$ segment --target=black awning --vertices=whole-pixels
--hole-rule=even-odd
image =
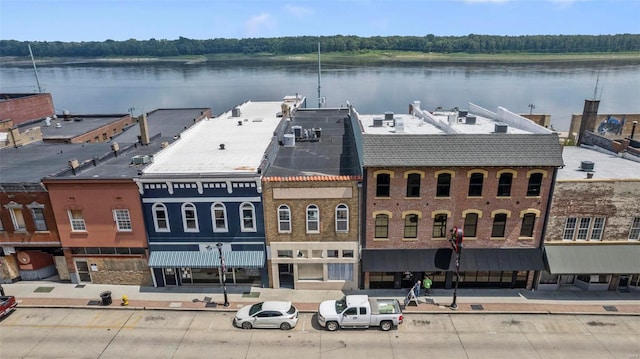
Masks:
[[[439,249],[363,249],[362,254],[363,271],[370,272],[435,271],[455,271],[455,257],[453,251],[449,248],[441,248]],[[460,271],[505,271],[528,270],[540,270],[544,269],[542,250],[537,248],[515,248],[503,249],[499,248],[483,249],[472,248],[461,251]]]
[[[449,248],[442,248],[438,249],[363,249],[362,256],[363,271],[368,272],[384,272],[423,271],[447,271],[452,265],[451,261],[453,251]]]

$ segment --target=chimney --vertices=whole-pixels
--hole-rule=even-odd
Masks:
[[[578,147],[583,143],[584,133],[587,131],[594,132],[596,125],[597,114],[600,101],[595,99],[591,100],[586,99],[584,105],[583,112],[580,127],[578,141]]]
[[[68,163],[69,167],[71,168],[74,175],[76,175],[76,170],[79,165],[79,163],[77,159],[71,159],[73,160],[69,160]]]
[[[147,117],[146,113],[143,112],[141,120],[139,122],[140,131],[141,135],[140,140],[142,145],[148,145],[150,142]]]

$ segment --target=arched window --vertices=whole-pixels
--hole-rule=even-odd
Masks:
[[[452,177],[450,173],[440,173],[437,178],[436,197],[449,197],[450,195],[451,179]]]
[[[419,216],[416,214],[408,214],[405,216],[404,231],[404,238],[417,238],[418,220]]]
[[[520,237],[533,237],[534,227],[535,226],[536,214],[532,213],[526,213],[522,218],[522,224],[520,233]]]
[[[526,196],[532,196],[537,197],[535,196],[540,196],[542,183],[543,175],[542,173],[536,172],[537,173],[532,173],[529,179],[528,185],[527,192]]]
[[[390,195],[390,178],[391,178],[390,174],[386,173],[379,173],[376,177],[376,197],[389,197]]]
[[[319,224],[319,210],[318,206],[312,204],[307,206],[306,213],[306,229],[307,233],[320,233]]]
[[[508,217],[506,213],[497,213],[494,217],[492,228],[491,237],[498,238],[504,238],[505,236],[506,225],[507,217]]]
[[[198,232],[199,230],[196,207],[191,203],[186,203],[182,205],[183,230],[186,232]]]
[[[469,183],[468,196],[471,197],[477,197],[482,196],[482,194],[484,174],[476,172],[477,173],[472,173],[469,178]]]
[[[434,219],[432,238],[444,238],[446,237],[447,215],[446,213],[438,213],[440,214],[435,214]]]
[[[165,205],[161,203],[155,203],[152,208],[153,217],[155,230],[157,232],[169,232],[170,230],[168,215],[167,209]]]
[[[250,203],[246,202],[241,204],[240,208],[241,226],[241,232],[256,232],[255,211],[255,207]]]
[[[228,232],[228,225],[227,221],[226,208],[223,204],[218,202],[212,205],[212,211],[214,228],[214,232]]]
[[[465,217],[464,223],[464,227],[463,232],[465,237],[477,237],[477,232],[476,234],[477,229],[478,215],[477,213],[467,213]]]
[[[411,173],[407,175],[406,197],[420,197],[421,175],[418,173]]]
[[[500,175],[498,182],[498,187],[497,196],[500,197],[506,197],[510,196],[512,183],[513,175],[512,173],[505,172]]]
[[[374,237],[377,238],[388,238],[389,215],[385,214],[377,214],[375,218],[375,232]]]
[[[349,232],[349,213],[348,206],[344,204],[339,204],[335,210],[335,220],[336,232]]]
[[[291,213],[290,208],[286,205],[280,205],[278,208],[278,233],[291,233]]]

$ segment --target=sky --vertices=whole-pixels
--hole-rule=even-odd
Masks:
[[[464,36],[470,34],[493,35],[598,35],[603,34],[640,33],[640,0],[300,0],[294,1],[254,0],[0,0],[0,39],[24,41],[58,41],[71,42],[117,40],[174,40],[182,37],[193,39],[353,35],[362,37],[381,36],[424,36],[428,34],[439,36]]]

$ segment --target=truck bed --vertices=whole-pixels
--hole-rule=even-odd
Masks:
[[[369,298],[370,307],[371,307],[372,314],[397,314],[401,313],[399,302],[395,299],[381,299]]]

